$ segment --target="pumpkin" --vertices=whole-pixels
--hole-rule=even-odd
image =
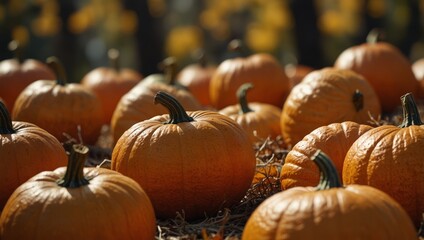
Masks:
[[[67,83],[63,67],[60,62],[56,57],[51,57],[47,60],[49,65],[57,71],[58,80],[38,80],[30,84],[21,92],[16,101],[12,116],[13,120],[30,122],[46,130],[62,142],[69,140],[69,136],[75,139],[81,139],[88,144],[94,144],[99,136],[102,125],[102,118],[103,114],[100,101],[95,94],[78,83]]]
[[[254,102],[247,103],[247,92],[254,88],[252,83],[246,83],[241,85],[236,94],[239,102],[238,104],[228,106],[218,112],[227,116],[228,116],[237,122],[248,134],[252,143],[264,140],[269,137],[274,138],[281,134],[280,123],[281,109],[273,105],[264,103]]]
[[[82,145],[74,145],[69,160],[68,166],[58,168],[53,171],[46,171],[39,173],[17,188],[8,201],[0,217],[0,239],[154,239],[156,227],[156,223],[153,208],[149,198],[140,186],[133,180],[114,171],[103,168],[84,168],[88,148]]]
[[[375,31],[371,31],[368,42],[353,46],[344,50],[337,58],[334,64],[335,68],[352,70],[362,75],[374,88],[380,100],[383,112],[388,113],[393,112],[399,105],[399,98],[407,92],[411,92],[416,95],[418,91],[418,83],[411,68],[410,61],[400,51],[397,47],[387,42],[378,42],[376,37],[371,36],[379,33]]]
[[[188,89],[199,102],[204,106],[210,106],[211,104],[209,93],[209,87],[212,76],[216,69],[216,66],[212,65],[208,65],[204,53],[202,52],[196,57],[198,62],[189,65],[185,67],[177,74],[176,78],[176,82]]]
[[[412,65],[412,70],[419,84],[418,95],[419,98],[424,98],[424,58],[423,58],[416,60]]]
[[[237,104],[236,91],[243,83],[251,82],[255,87],[249,95],[252,102],[259,102],[271,104],[281,108],[291,88],[290,80],[286,75],[284,69],[276,59],[272,55],[265,53],[257,53],[244,57],[238,57],[227,59],[219,64],[210,81],[209,92],[210,99],[212,106],[219,110],[227,106]]]
[[[385,192],[391,196],[403,206],[415,223],[417,227],[422,219],[422,213],[424,213],[424,163],[422,155],[422,151],[424,148],[424,126],[421,121],[419,113],[412,94],[409,93],[402,96],[401,101],[403,109],[403,123],[399,126],[390,125],[388,124],[377,127],[365,133],[355,141],[347,153],[344,163],[343,170],[343,180],[345,184],[364,184],[372,186]]]
[[[346,121],[341,123],[334,123],[324,126],[319,127],[308,134],[300,141],[288,152],[281,170],[281,186],[283,190],[298,186],[314,186],[318,184],[320,175],[317,167],[311,160],[312,157],[316,152],[319,149],[326,153],[332,160],[335,166],[339,176],[342,176],[343,163],[347,152],[351,146],[359,137],[372,128],[371,126],[350,121]]]
[[[17,41],[13,41],[9,43],[9,48],[15,55],[15,57],[11,59],[6,59],[0,62],[0,95],[4,100],[9,111],[12,112],[16,99],[22,90],[31,83],[37,80],[42,79],[47,79],[51,80],[56,78],[54,72],[47,66],[42,62],[38,60],[34,59],[22,59],[20,52],[21,50]]]
[[[257,207],[247,221],[242,236],[242,240],[259,239],[282,239],[286,240],[293,239],[324,239],[328,240],[351,239],[417,239],[416,232],[412,223],[405,211],[398,203],[385,193],[373,187],[362,185],[350,185],[342,186],[335,168],[330,159],[319,150],[311,159],[318,166],[321,175],[319,184],[315,187],[296,187],[275,194],[268,198]]]
[[[58,167],[63,166],[66,162],[66,154],[64,149],[59,141],[45,130],[31,123],[18,121],[12,121],[9,113],[4,105],[0,100],[0,167],[1,171],[0,178],[0,209],[2,209],[7,200],[16,188],[33,176],[41,171],[52,170]]]
[[[371,85],[360,75],[350,70],[345,70],[328,67],[322,69],[316,70],[308,74],[302,81],[294,87],[287,98],[282,110],[281,121],[281,128],[283,139],[289,147],[292,147],[312,131],[319,127],[334,123],[340,123],[346,121],[353,121],[362,124],[364,124],[371,120],[369,115],[376,117],[380,115],[381,109],[379,99]]]
[[[127,68],[122,68],[119,63],[119,51],[115,49],[109,49],[108,54],[111,67],[99,67],[92,70],[85,75],[81,80],[81,84],[89,89],[97,95],[101,103],[104,115],[103,120],[103,124],[110,124],[113,113],[121,97],[139,82],[143,79],[142,75],[133,69]]]
[[[167,109],[161,105],[154,104],[154,98],[157,92],[160,91],[166,92],[174,96],[187,110],[196,110],[203,109],[203,107],[191,93],[175,85],[173,80],[174,70],[168,68],[173,68],[168,58],[168,66],[165,74],[154,74],[150,75],[145,78],[122,97],[118,103],[111,120],[111,129],[114,142],[116,143],[120,136],[134,124],[158,115],[166,114]]]
[[[163,114],[135,124],[120,137],[113,149],[111,163],[111,169],[121,173],[137,181],[151,199],[157,218],[174,218],[177,212],[183,211],[184,219],[191,220],[215,213],[220,209],[234,205],[242,199],[250,186],[255,170],[256,160],[252,145],[246,132],[233,120],[228,117],[213,111],[196,111],[186,112],[180,103],[172,96],[164,92],[158,92],[155,97],[155,102],[160,103],[168,109],[169,114]]]
[[[290,79],[291,85],[293,87],[302,81],[305,76],[314,70],[313,68],[305,65],[295,64],[287,64],[285,67],[285,72],[289,79]]]

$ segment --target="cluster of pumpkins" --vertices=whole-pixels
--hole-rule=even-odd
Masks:
[[[342,52],[333,66],[321,69],[285,68],[270,54],[260,53],[228,59],[215,66],[202,63],[190,65],[177,72],[175,59],[169,57],[163,61],[164,74],[154,74],[144,77],[136,71],[119,66],[119,51],[108,51],[112,66],[93,69],[79,83],[67,83],[65,71],[56,57],[47,58],[46,64],[33,60],[8,59],[0,62],[0,163],[2,171],[0,185],[0,239],[102,238],[107,239],[154,239],[157,218],[171,218],[181,211],[187,220],[198,219],[240,202],[254,180],[257,161],[252,145],[255,141],[281,136],[289,152],[281,169],[281,192],[269,197],[251,214],[241,239],[417,239],[417,231],[424,214],[424,162],[421,155],[424,148],[424,129],[414,97],[424,98],[424,64],[414,66],[390,43],[374,41],[351,47]],[[110,125],[114,141],[110,169],[85,167],[88,148],[84,144],[96,144],[101,126]],[[374,123],[383,115],[395,111],[400,106],[403,111],[403,122],[398,126],[387,124],[378,126]],[[75,144],[67,153],[61,144],[70,137],[80,138],[83,143]],[[232,42],[231,47],[240,48],[239,42]]]

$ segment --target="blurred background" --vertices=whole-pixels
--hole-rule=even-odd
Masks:
[[[108,65],[107,50],[116,47],[121,53],[121,65],[136,69],[145,76],[159,72],[158,63],[167,56],[176,56],[180,68],[194,61],[192,57],[193,51],[203,48],[209,61],[218,64],[229,56],[226,45],[233,39],[241,39],[249,53],[268,52],[275,56],[282,64],[297,63],[315,68],[319,68],[332,65],[337,57],[345,48],[364,42],[369,31],[374,28],[381,28],[385,33],[385,40],[397,46],[412,62],[424,56],[424,0],[253,0],[137,0],[9,0],[0,2],[0,60],[13,57],[7,46],[12,39],[18,40],[24,48],[22,53],[24,58],[34,58],[43,61],[48,57],[54,55],[61,59],[69,76],[69,81],[78,82],[87,72],[96,67]]]

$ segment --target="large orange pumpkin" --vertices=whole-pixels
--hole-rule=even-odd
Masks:
[[[4,100],[9,111],[12,112],[14,105],[16,99],[22,90],[31,83],[37,80],[44,79],[48,80],[52,80],[56,78],[54,72],[47,66],[42,62],[35,59],[21,59],[18,52],[18,46],[16,41],[12,41],[9,45],[10,49],[15,52],[15,58],[11,59],[7,59],[0,62],[0,95]]]
[[[374,88],[380,100],[383,112],[390,113],[399,105],[399,99],[404,93],[411,92],[416,95],[418,91],[418,83],[411,68],[411,64],[407,58],[400,51],[397,47],[387,42],[370,41],[365,43],[348,48],[339,55],[334,64],[335,68],[352,70],[362,75]],[[372,40],[377,38],[368,38]],[[374,32],[369,33],[374,35]]]
[[[59,141],[46,131],[35,125],[30,123],[11,120],[10,115],[4,104],[0,100],[0,167],[1,171],[0,178],[0,209],[2,209],[7,200],[16,188],[23,183],[36,174],[42,171],[52,170],[58,167],[65,165],[67,157],[64,149]]]
[[[337,69],[328,67],[323,69],[313,71],[309,74],[298,84],[294,87],[287,98],[282,110],[281,123],[281,129],[283,138],[287,145],[293,146],[309,133],[319,127],[334,123],[340,123],[346,121],[352,121],[363,124],[367,123],[371,120],[370,115],[376,119],[381,113],[381,109],[379,99],[371,85],[360,75],[350,70]]]
[[[52,171],[46,171],[39,173],[17,188],[8,201],[0,217],[0,239],[7,239],[117,239],[154,239],[156,228],[156,224],[154,212],[151,202],[146,194],[135,181],[114,171],[103,168],[84,168],[88,148],[81,145],[74,145],[69,160],[68,167],[62,167]]]
[[[424,126],[421,121],[419,113],[411,93],[402,96],[403,115],[404,119],[400,126],[384,125],[375,128],[365,133],[355,141],[347,153],[344,163],[343,172],[343,180],[345,184],[364,184],[372,186],[385,192],[391,196],[403,206],[415,223],[417,227],[422,220],[422,213],[424,213],[424,163],[423,159],[424,139]]]
[[[104,115],[103,120],[103,124],[110,124],[113,113],[121,97],[143,79],[142,75],[135,70],[128,68],[121,68],[119,62],[119,52],[115,49],[109,49],[108,54],[111,67],[99,67],[92,70],[85,75],[81,80],[81,84],[95,93],[98,97],[101,103]]]
[[[416,232],[412,223],[404,209],[392,198],[383,192],[373,187],[362,185],[349,185],[343,186],[340,181],[337,172],[330,159],[320,151],[312,157],[312,161],[318,166],[321,176],[318,187],[297,187],[275,194],[267,199],[256,208],[248,220],[242,235],[242,240],[258,239],[269,240],[279,239],[283,240],[300,239],[350,240],[359,239],[412,240],[417,238]]]
[[[236,91],[244,83],[251,82],[255,87],[249,95],[252,102],[259,102],[271,104],[281,108],[290,90],[291,86],[290,81],[285,73],[284,69],[276,59],[272,55],[265,53],[257,53],[246,57],[238,57],[225,60],[219,64],[210,82],[210,99],[212,106],[219,110],[227,106],[237,104]]]
[[[38,80],[30,84],[21,92],[16,101],[12,117],[14,120],[30,122],[46,130],[62,142],[69,140],[69,138],[66,134],[75,139],[79,140],[81,136],[84,143],[90,144],[94,144],[99,136],[102,123],[101,119],[103,115],[101,104],[97,96],[92,92],[78,83],[67,83],[63,67],[57,58],[52,57],[47,60],[51,66],[57,70],[57,80]]]
[[[198,111],[186,112],[178,101],[169,94],[159,91],[155,97],[155,101],[165,106],[169,112],[135,124],[120,137],[113,150],[111,168],[137,181],[146,192],[151,200],[158,218],[174,218],[177,212],[182,212],[186,219],[190,220],[216,213],[219,210],[237,203],[243,198],[251,184],[255,170],[256,160],[252,145],[245,131],[233,120],[228,117],[213,111]]]
[[[297,186],[314,186],[318,184],[320,175],[317,167],[311,160],[312,157],[316,152],[319,149],[326,153],[332,160],[339,175],[342,176],[343,165],[346,154],[351,146],[359,137],[372,128],[371,126],[349,121],[339,123],[334,123],[317,128],[307,135],[290,150],[285,159],[281,172],[281,186],[283,190]]]

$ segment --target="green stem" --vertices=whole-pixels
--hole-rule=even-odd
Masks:
[[[77,188],[89,184],[89,182],[84,176],[84,168],[87,155],[89,150],[86,146],[79,144],[74,144],[71,151],[68,162],[67,169],[64,177],[58,181],[58,185],[63,187],[70,188]]]
[[[240,106],[240,115],[254,111],[249,108],[247,98],[246,98],[248,90],[249,90],[254,87],[252,83],[244,83],[246,84],[242,84],[237,91],[237,96]]]
[[[319,169],[320,173],[320,179],[319,183],[316,188],[318,190],[324,190],[332,188],[344,187],[343,186],[338,175],[336,168],[330,158],[324,153],[320,150],[319,150],[313,155],[312,159]]]
[[[115,69],[116,72],[119,72],[121,69],[119,58],[120,58],[120,52],[116,49],[112,49],[114,48],[110,49],[109,48],[108,55],[109,63],[112,68]]]
[[[173,97],[165,92],[160,91],[155,95],[154,100],[155,104],[159,103],[168,109],[170,116],[170,120],[165,124],[176,124],[184,122],[190,122],[195,120],[189,116],[188,115],[180,103]]]
[[[22,48],[20,46],[18,41],[14,40],[10,41],[8,45],[9,52],[10,50],[13,54],[15,59],[21,64],[23,63],[24,59],[22,57]]]
[[[368,33],[366,40],[366,42],[370,44],[374,44],[378,42],[383,40],[384,38],[384,33],[381,29],[375,28]]]
[[[0,103],[0,134],[12,134],[16,132],[13,127],[12,121],[9,113],[5,105],[1,100]]]
[[[57,57],[53,56],[49,57],[48,57],[46,61],[47,65],[55,72],[57,78],[56,82],[60,85],[65,86],[67,82],[65,71],[63,65]]]
[[[402,96],[401,97],[401,101],[403,112],[403,120],[399,127],[402,128],[408,127],[414,125],[421,125],[423,124],[416,104],[414,99],[412,93],[408,93]]]
[[[364,98],[362,93],[357,89],[356,89],[352,97],[352,100],[356,111],[358,112],[363,109],[364,103]]]

